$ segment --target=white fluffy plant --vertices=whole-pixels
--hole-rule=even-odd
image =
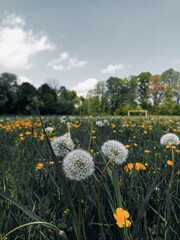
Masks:
[[[170,146],[174,145],[178,145],[180,140],[179,141],[179,137],[175,134],[171,133],[166,133],[168,134],[165,134],[161,137],[160,142],[162,145],[168,145]]]
[[[93,174],[94,170],[94,163],[93,158],[90,154],[90,153],[84,150],[78,149],[76,149],[70,152],[64,157],[62,165],[63,166],[63,170],[67,178],[71,180],[79,181],[84,180]]]
[[[126,161],[128,155],[128,151],[124,145],[120,142],[116,140],[108,140],[102,145],[101,149],[103,153],[109,160],[113,162],[117,165],[121,164]]]
[[[51,145],[54,152],[56,156],[64,157],[68,152],[73,150],[75,146],[73,141],[72,141],[70,133],[67,133],[63,135],[54,139],[55,140],[51,141]]]

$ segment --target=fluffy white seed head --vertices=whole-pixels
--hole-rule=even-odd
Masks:
[[[56,156],[60,156],[63,157],[70,151],[74,149],[74,144],[69,133],[67,133],[63,135],[54,139],[51,143],[51,145]]]
[[[170,133],[166,133],[168,134],[165,134],[161,137],[160,142],[162,145],[171,145],[169,146],[174,145],[178,145],[179,143],[179,138],[176,134]]]
[[[108,140],[102,145],[101,149],[105,156],[106,156],[116,164],[118,165],[121,164],[126,161],[128,155],[128,151],[122,143],[116,140]]]
[[[78,181],[83,180],[87,178],[93,174],[94,170],[94,164],[93,157],[86,151],[80,149],[76,149],[68,153],[63,160],[62,167],[63,165],[63,170],[67,178]]]
[[[54,128],[52,127],[46,127],[45,129],[46,133],[48,133],[53,132]]]

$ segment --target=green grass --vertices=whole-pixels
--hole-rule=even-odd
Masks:
[[[17,117],[2,117],[0,124],[0,159],[1,163],[0,174],[0,227],[1,239],[24,239],[28,240],[61,239],[95,240],[100,239],[155,240],[179,239],[179,219],[178,215],[179,205],[179,199],[178,186],[180,149],[179,145],[173,149],[159,144],[161,136],[170,132],[180,136],[180,117],[106,117],[109,123],[101,127],[96,125],[96,121],[105,118],[80,118],[72,117],[66,120],[70,122],[68,129],[66,122],[61,124],[59,116],[43,117],[41,122],[38,117],[21,118]],[[49,143],[53,138],[62,135],[68,131],[70,132],[76,148],[81,148],[88,151],[92,154],[95,165],[95,173],[86,180],[79,182],[69,181],[65,176],[62,170],[62,158],[55,156]],[[127,162],[118,166],[110,163],[105,169],[108,159],[101,153],[101,145],[108,140],[118,140],[128,148],[128,155]],[[130,215],[131,227],[127,228],[119,228],[113,215],[118,206],[128,211]],[[146,170],[139,170],[125,171],[124,167],[129,163],[135,164],[137,162],[146,165]],[[53,126],[54,131],[46,135],[43,127]],[[36,165],[41,162],[45,164],[42,169],[36,171]],[[167,161],[174,159],[174,166],[167,165]],[[55,164],[50,164],[53,160]]]

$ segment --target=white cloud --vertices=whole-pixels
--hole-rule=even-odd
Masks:
[[[97,84],[98,80],[94,78],[89,78],[83,82],[77,83],[79,84],[70,90],[72,90],[76,91],[78,96],[86,96],[87,92],[90,90],[94,89],[95,85]]]
[[[14,69],[27,69],[31,68],[34,64],[30,61],[30,57],[42,51],[55,49],[55,45],[50,42],[45,34],[35,35],[32,30],[25,30],[25,22],[21,16],[17,16],[13,14],[5,18],[0,26],[0,65],[7,68]]]
[[[109,65],[104,69],[100,72],[104,73],[108,73],[113,74],[118,71],[120,71],[126,68],[130,68],[132,66],[129,64],[125,64],[127,65],[121,64],[117,64],[113,65],[111,64]]]
[[[25,76],[19,76],[18,79],[20,84],[24,83],[22,82],[27,82],[32,84],[32,80]]]
[[[78,68],[82,67],[87,64],[87,61],[81,61],[77,58],[72,57],[66,52],[62,52],[64,53],[61,53],[59,58],[55,59],[54,59],[47,64],[47,67],[52,67],[53,70],[61,70],[61,71],[74,68]]]

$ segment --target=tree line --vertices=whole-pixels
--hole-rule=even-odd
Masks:
[[[25,82],[18,84],[17,77],[15,74],[9,73],[2,73],[0,76],[0,114],[24,114],[28,115],[37,113],[37,105],[42,115],[48,114],[69,115],[127,115],[128,110],[148,110],[149,114],[166,115],[180,115],[180,73],[172,69],[168,69],[160,75],[153,75],[148,72],[141,73],[137,76],[131,76],[127,78],[110,77],[110,78],[104,81],[98,82],[94,89],[88,92],[87,97],[78,97],[76,91],[69,90],[62,86],[57,89],[56,87],[50,86],[51,84],[44,83],[39,88],[35,88],[32,84]]]

